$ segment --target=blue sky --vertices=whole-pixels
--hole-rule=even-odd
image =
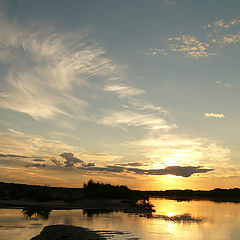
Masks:
[[[170,0],[148,1],[19,1],[0,1],[0,33],[0,164],[2,175],[0,180],[5,181],[64,186],[79,186],[90,178],[101,181],[125,184],[138,189],[196,188],[207,189],[217,187],[236,187],[239,181],[239,128],[238,123],[240,119],[239,104],[239,56],[240,30],[239,1],[176,1]]]

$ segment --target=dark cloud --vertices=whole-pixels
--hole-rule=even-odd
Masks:
[[[32,167],[41,168],[45,168],[46,166],[46,164],[42,164],[37,163],[33,164],[29,164],[24,166],[27,167]]]
[[[38,162],[45,162],[45,160],[44,159],[36,158],[31,161]]]
[[[94,167],[96,165],[93,163],[89,163],[87,164],[83,163],[82,166],[85,167]]]
[[[0,154],[0,157],[4,157],[17,158],[30,158],[30,157],[22,155],[18,155],[8,154]]]
[[[64,161],[66,167],[72,167],[76,164],[79,163],[83,163],[85,162],[80,159],[76,157],[75,158],[73,153],[68,153],[64,152],[66,153],[61,153],[63,154],[59,155],[65,159],[65,163]]]
[[[144,163],[136,162],[132,162],[128,163],[120,163],[115,165],[120,166],[129,166],[138,167],[146,165]]]
[[[124,172],[125,168],[124,167],[112,166],[108,166],[104,167],[79,167],[77,168],[83,170],[98,171],[112,172],[121,173],[119,172]]]
[[[169,166],[163,169],[154,169],[146,170],[135,168],[126,168],[127,171],[134,172],[137,174],[156,175],[167,175],[169,174],[177,176],[188,177],[196,173],[205,173],[211,171],[213,171],[213,169],[204,169],[200,166]]]
[[[60,166],[61,164],[60,160],[53,158],[51,160],[55,165]]]
[[[147,169],[132,168],[128,168],[117,166],[108,166],[106,167],[88,167],[90,168],[79,167],[78,169],[84,170],[95,171],[100,171],[111,172],[120,173],[125,171],[128,172],[134,172],[135,174],[146,175],[167,175],[169,174],[177,176],[188,177],[196,173],[205,173],[211,171],[213,171],[213,169],[205,169],[200,166],[188,166],[184,167],[180,166],[170,166],[163,169],[151,169],[145,170]]]

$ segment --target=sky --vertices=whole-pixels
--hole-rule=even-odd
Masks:
[[[136,0],[100,0],[53,0],[49,1],[13,0],[0,0],[0,181],[54,186],[79,187],[89,180],[126,185],[132,189],[149,190],[180,189],[204,189],[240,187],[240,151],[239,146],[240,124],[240,113],[239,109],[240,97],[239,61],[240,51],[240,2],[236,0]]]

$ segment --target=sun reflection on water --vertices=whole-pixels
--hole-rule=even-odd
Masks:
[[[90,217],[81,210],[53,210],[48,219],[36,218],[26,218],[21,215],[21,210],[7,209],[0,209],[0,225],[1,229],[0,240],[6,240],[10,239],[19,240],[28,240],[39,233],[44,226],[56,224],[69,224],[88,228],[101,231],[101,230],[127,232],[127,235],[116,235],[111,239],[118,240],[129,239],[160,240],[158,239],[167,240],[190,240],[194,239],[203,240],[207,239],[216,240],[227,240],[239,239],[240,230],[239,229],[240,217],[239,204],[229,203],[218,203],[207,201],[200,201],[180,202],[164,199],[157,199],[151,198],[150,200],[155,206],[156,211],[150,218],[140,217],[134,214],[126,214],[122,212],[118,212],[95,214]]]

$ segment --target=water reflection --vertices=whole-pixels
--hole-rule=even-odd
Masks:
[[[224,240],[222,239],[234,240],[239,239],[240,229],[240,204],[230,203],[218,203],[207,201],[192,201],[188,202],[184,201],[180,202],[163,199],[150,199],[154,206],[157,212],[150,214],[141,214],[142,217],[133,213],[115,212],[111,210],[104,210],[104,211],[93,209],[89,210],[59,210],[28,208],[22,210],[16,209],[0,209],[0,240],[7,240],[11,239],[18,240],[28,240],[37,235],[46,225],[64,224],[68,224],[76,226],[80,226],[101,232],[108,239],[121,240],[125,239],[164,240],[190,240],[194,239],[203,240]]]
[[[140,214],[139,217],[152,218],[154,217],[152,212],[145,212],[147,213]]]
[[[171,215],[173,216],[165,215],[157,215],[150,213],[152,212],[146,212],[148,213],[140,214],[139,217],[144,217],[150,219],[158,219],[168,221],[172,221],[178,223],[201,223],[207,221],[207,219],[205,218],[196,218],[191,215],[192,214],[186,213],[178,215]]]
[[[207,220],[205,219],[207,218],[196,218],[191,215],[191,214],[187,213],[176,215],[160,215],[154,214],[151,212],[146,212],[141,214],[136,214],[140,217],[142,217],[150,219],[159,219],[167,221],[171,221],[181,223],[179,222],[188,223],[201,223]],[[28,207],[23,209],[22,210],[22,215],[27,218],[29,219],[35,217],[39,217],[46,220],[50,217],[50,213],[53,209],[45,208]],[[108,214],[121,212],[123,212],[119,210],[107,209],[83,209],[83,215],[87,215],[85,216],[90,217],[98,216],[104,214]]]
[[[97,216],[103,214],[108,214],[116,212],[116,213],[120,211],[116,210],[110,209],[83,209],[83,214],[86,215],[88,216],[86,217],[90,217]]]
[[[50,213],[52,210],[53,209],[45,208],[40,208],[32,207],[28,207],[23,209],[22,208],[22,213],[26,218],[39,217],[46,220],[50,217]]]
[[[186,223],[201,223],[207,220],[204,218],[196,218],[192,216],[191,215],[191,214],[186,213],[184,214],[171,216],[165,215],[157,215],[153,216],[153,218],[157,218],[162,220],[171,221],[179,223],[181,222]]]

